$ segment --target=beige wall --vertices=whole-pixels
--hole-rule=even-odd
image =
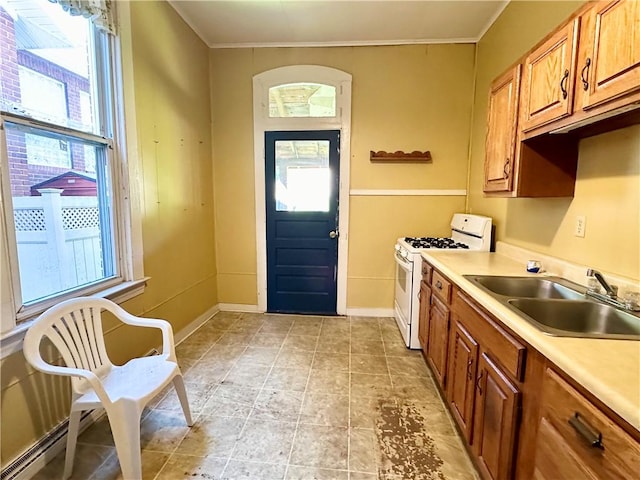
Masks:
[[[208,63],[208,48],[182,21],[168,4],[157,2],[133,2],[131,6],[133,54],[139,151],[141,158],[141,178],[131,179],[141,184],[145,274],[151,277],[145,294],[122,305],[130,312],[144,316],[164,318],[172,322],[176,332],[217,303],[214,239]],[[69,407],[68,384],[56,377],[34,373],[25,363],[21,352],[2,360],[0,368],[1,386],[1,462],[4,466],[67,416]],[[120,326],[108,318],[105,323],[110,354],[115,362],[122,362],[159,344],[161,339],[146,330]]]
[[[256,305],[257,301],[252,92],[252,78],[255,74],[286,65],[311,64],[338,68],[353,76],[351,150],[350,167],[352,189],[464,189],[466,185],[475,47],[469,44],[455,45],[331,48],[280,48],[212,50],[210,54],[216,206],[216,249],[218,257],[219,302]],[[465,197],[370,197],[352,196],[350,214],[347,307],[391,308],[393,304],[393,263],[391,251],[397,237],[410,234],[447,234],[451,214],[465,209]],[[369,162],[369,150],[430,150],[434,159],[432,164],[373,164]]]
[[[582,140],[580,144],[576,189],[573,199],[499,199],[483,197],[482,186],[487,100],[489,85],[492,80],[579,7],[584,2],[511,2],[500,17],[478,44],[477,71],[470,165],[469,208],[473,212],[492,216],[497,226],[497,239],[540,252],[634,279],[640,278],[640,165],[640,127],[636,126]],[[586,237],[579,238],[573,235],[576,215],[586,215]]]

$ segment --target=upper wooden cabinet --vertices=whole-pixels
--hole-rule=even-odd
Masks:
[[[565,27],[559,30],[541,45],[527,56],[524,63],[523,88],[521,97],[522,121],[521,129],[526,132],[533,128],[570,115],[573,110],[573,98],[578,35],[580,19],[576,18]]]
[[[495,80],[492,84],[489,97],[488,116],[488,125],[486,143],[486,148],[484,192],[505,192],[512,191],[516,143],[518,104],[521,66],[517,65]]]
[[[574,195],[579,139],[640,122],[640,1],[630,0],[587,2],[565,22],[491,84],[489,100],[484,182],[483,189],[486,195],[520,197],[569,197]]]
[[[637,123],[640,116],[633,113],[640,111],[640,3],[636,0],[608,0],[588,3],[575,13],[571,19],[549,36],[526,56],[521,88],[520,109],[521,113],[519,130],[523,139],[528,139],[552,132],[556,134],[577,131],[576,138],[583,137]]]
[[[640,2],[618,0],[596,4],[583,15],[583,32],[580,45],[581,55],[581,63],[577,66],[580,71],[576,88],[583,91],[581,108],[586,109],[593,108],[607,101],[636,90],[640,90]]]

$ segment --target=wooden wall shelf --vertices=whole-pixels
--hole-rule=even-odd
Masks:
[[[409,163],[428,163],[432,162],[432,159],[430,151],[421,152],[421,151],[406,152],[400,151],[393,152],[379,151],[378,152],[370,151],[370,162]]]

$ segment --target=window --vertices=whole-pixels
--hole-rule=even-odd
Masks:
[[[69,146],[66,141],[30,133],[24,133],[23,142],[24,140],[27,165],[35,165],[55,167],[66,169],[71,168],[71,159]],[[13,161],[11,166],[16,166],[16,151],[20,142],[19,136],[14,134],[16,137],[11,140],[15,140],[11,157]],[[13,137],[9,132],[8,136]]]
[[[316,211],[325,212],[329,211],[331,195],[329,161],[329,141],[319,140],[321,141],[294,140],[294,141],[275,141],[276,211]]]
[[[123,266],[119,263],[125,246],[119,244],[121,224],[117,221],[118,197],[117,157],[114,132],[112,36],[99,29],[87,17],[70,15],[59,5],[47,1],[17,0],[0,0],[1,75],[0,80],[0,107],[2,118],[2,168],[8,174],[2,185],[3,202],[15,306],[18,320],[30,317],[64,296],[89,294],[124,281]]]
[[[273,118],[294,117],[336,117],[336,88],[333,86],[314,83],[290,83],[269,88],[269,117]]]
[[[18,64],[21,106],[25,110],[31,112],[34,116],[51,122],[60,124],[64,122],[67,116],[67,111],[65,89],[64,83]]]

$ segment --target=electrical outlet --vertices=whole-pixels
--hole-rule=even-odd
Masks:
[[[586,217],[584,216],[577,216],[576,219],[575,227],[575,231],[574,235],[577,237],[585,237],[586,221]]]

